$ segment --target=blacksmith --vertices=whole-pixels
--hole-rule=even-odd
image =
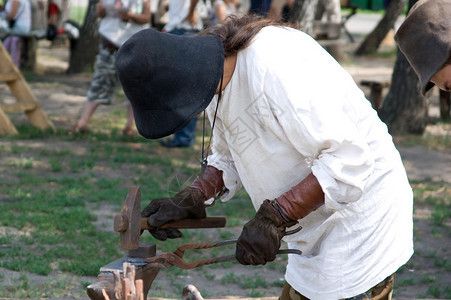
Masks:
[[[400,49],[404,54],[419,78],[423,95],[435,85],[445,91],[451,92],[451,0],[420,0],[411,8],[408,15],[396,33],[395,37]]]
[[[249,195],[257,213],[243,228],[236,247],[236,259],[244,265],[259,265],[275,259],[283,238],[290,248],[302,250],[303,255],[289,255],[281,299],[372,299],[390,299],[395,271],[408,261],[413,252],[412,193],[401,159],[385,126],[348,73],[313,39],[304,33],[255,16],[231,17],[221,26],[208,29],[202,36],[180,37],[149,30],[140,31],[124,44],[119,51],[116,65],[123,88],[132,105],[138,130],[144,137],[153,139],[167,136],[182,128],[205,109],[213,129],[212,154],[208,156],[204,174],[174,197],[152,200],[143,213],[150,225],[158,227],[171,220],[205,217],[207,201],[218,197],[223,201],[229,201],[238,189],[244,187]],[[160,240],[181,236],[177,230],[157,230],[151,233]],[[298,233],[283,237],[285,231],[303,226]]]

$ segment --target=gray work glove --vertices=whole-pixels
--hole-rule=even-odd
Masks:
[[[197,189],[190,186],[185,188],[171,198],[161,198],[152,200],[146,208],[141,213],[141,217],[148,217],[147,224],[158,229],[148,231],[156,238],[163,241],[169,238],[178,238],[182,236],[182,233],[178,230],[174,228],[159,229],[160,226],[172,221],[176,221],[187,218],[198,219],[206,217],[205,202],[205,196]]]

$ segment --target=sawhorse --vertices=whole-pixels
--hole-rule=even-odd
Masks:
[[[7,134],[18,134],[17,130],[6,114],[10,112],[24,112],[32,124],[33,125],[43,130],[50,128],[55,132],[55,128],[53,124],[48,118],[46,114],[39,104],[19,69],[14,64],[9,54],[0,41],[0,82],[5,82],[8,86],[11,92],[17,101],[17,103],[6,105],[0,105],[0,135]]]

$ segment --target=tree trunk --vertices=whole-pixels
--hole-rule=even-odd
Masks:
[[[290,15],[290,21],[295,24],[298,24],[299,28],[304,32],[310,35],[314,34],[313,33],[313,26],[315,15],[315,11],[317,7],[319,0],[295,0],[292,11]]]
[[[426,98],[422,96],[420,84],[418,77],[411,67],[404,55],[399,50],[397,60],[396,60],[392,77],[392,83],[379,114],[382,121],[386,123],[391,134],[423,134],[428,120],[428,102]]]
[[[406,59],[402,52],[398,51],[398,55],[396,60],[392,77],[392,83],[379,114],[382,121],[386,123],[391,134],[423,134],[428,121],[428,99],[422,96],[420,84],[418,77]],[[409,0],[409,9],[414,3],[418,0]]]
[[[446,122],[451,120],[451,113],[450,115],[451,109],[451,92],[447,92],[442,90],[440,90],[439,98],[440,102],[440,119],[444,122]]]
[[[88,68],[93,69],[98,48],[99,39],[98,28],[100,21],[97,17],[95,10],[96,0],[90,0],[84,23],[81,30],[79,39],[75,41],[72,41],[71,46],[69,66],[67,73],[72,74],[83,72]]]
[[[355,55],[360,56],[364,55],[369,54],[376,51],[384,38],[385,38],[388,32],[393,28],[396,21],[399,16],[402,12],[408,0],[398,0],[396,1],[391,1],[388,7],[384,16],[375,28],[364,40],[357,50],[356,49]]]

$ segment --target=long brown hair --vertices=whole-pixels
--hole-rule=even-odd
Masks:
[[[450,51],[450,55],[447,61],[446,63],[445,61],[445,65],[451,65],[451,53]]]
[[[232,15],[226,18],[223,24],[207,28],[200,34],[205,35],[211,35],[218,36],[221,40],[223,44],[226,57],[231,55],[247,47],[256,34],[263,28],[267,26],[293,26],[291,25],[285,24],[277,20],[266,18],[253,14],[248,14],[242,17],[239,17]]]

